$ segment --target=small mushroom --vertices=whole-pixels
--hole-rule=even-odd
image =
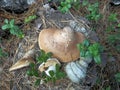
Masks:
[[[18,69],[29,66],[30,63],[34,63],[34,62],[33,58],[29,57],[30,58],[25,58],[21,59],[12,66],[10,67],[9,71],[17,70]]]
[[[34,58],[33,60],[34,53],[34,49],[33,49],[31,50],[30,50],[19,60],[13,65],[9,68],[9,71],[17,70],[18,69],[29,66],[30,63],[34,63]]]
[[[49,76],[50,76],[49,71],[53,71],[56,72],[56,64],[57,64],[61,65],[59,61],[55,58],[50,58],[46,61],[48,62],[44,62],[39,66],[38,70],[41,72],[45,71],[45,73]]]
[[[39,47],[45,51],[46,52],[51,52],[53,53],[53,57],[59,58],[58,59],[62,62],[68,62],[73,61],[79,58],[80,54],[79,51],[76,46],[77,44],[82,42],[85,38],[85,37],[82,33],[78,32],[76,32],[69,27],[66,27],[62,29],[48,28],[50,29],[44,29],[40,32],[38,41],[39,43]]]

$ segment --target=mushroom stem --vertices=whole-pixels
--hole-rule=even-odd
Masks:
[[[50,58],[46,61],[48,62],[44,62],[39,66],[38,70],[41,72],[45,71],[45,73],[49,76],[50,76],[49,71],[53,71],[56,72],[56,64],[57,64],[61,65],[59,61],[55,58]]]

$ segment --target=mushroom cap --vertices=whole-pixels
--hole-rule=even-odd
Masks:
[[[84,42],[82,41],[86,38],[85,37],[82,33],[73,31],[70,27],[66,27],[62,29],[51,28],[47,29],[44,29],[40,32],[38,40],[39,46],[40,48],[46,52],[52,52],[53,56],[54,57],[58,58],[61,62],[68,62],[73,61],[79,58],[80,55],[79,50],[78,50],[76,45],[79,43]]]

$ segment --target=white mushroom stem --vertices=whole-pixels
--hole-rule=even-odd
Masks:
[[[57,64],[61,65],[59,61],[55,58],[50,58],[46,61],[48,62],[44,62],[39,66],[38,70],[41,72],[45,71],[46,75],[50,76],[49,71],[53,71],[56,72],[56,64]]]

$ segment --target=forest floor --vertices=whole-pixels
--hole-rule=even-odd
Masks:
[[[85,19],[86,15],[91,13],[87,11],[86,7],[82,7],[78,10],[71,8],[70,12],[66,13],[62,13],[58,10],[53,11],[52,9],[47,9],[43,8],[43,4],[45,4],[45,2],[40,1],[37,3],[31,6],[28,10],[21,14],[17,14],[9,12],[4,11],[0,10],[0,26],[1,28],[3,24],[5,19],[14,19],[16,24],[20,26],[21,30],[23,30],[25,37],[23,38],[22,39],[10,34],[8,31],[4,31],[0,28],[0,48],[2,48],[4,53],[8,54],[0,58],[0,90],[120,90],[120,83],[116,80],[115,75],[115,74],[120,72],[120,40],[119,36],[120,32],[120,27],[116,25],[120,24],[120,5],[116,6],[109,3],[109,0],[98,0],[99,4],[99,12],[102,14],[102,18],[100,20],[96,21],[89,20]],[[40,51],[40,50],[38,46],[38,37],[39,33],[42,29],[51,27],[62,28],[66,26],[69,26],[69,22],[70,20],[74,20],[79,22],[80,19],[84,20],[84,21],[90,28],[92,30],[95,32],[100,44],[104,47],[104,51],[101,56],[102,56],[102,64],[98,65],[94,62],[90,63],[90,64],[87,71],[87,77],[79,84],[72,83],[67,77],[63,79],[59,80],[54,84],[50,82],[46,83],[47,84],[42,84],[37,87],[34,86],[35,77],[30,77],[26,75],[26,71],[29,67],[24,68],[11,72],[9,72],[9,68],[17,61],[29,50],[35,47],[38,52]],[[31,16],[32,15],[37,15],[37,18],[33,21],[27,24],[24,23],[24,19],[29,16]],[[108,17],[110,14],[114,14],[115,13],[117,14],[117,18],[116,22],[110,22],[108,21]],[[114,37],[108,39],[109,35],[115,35],[117,36],[118,33],[118,39],[114,39],[117,37]],[[113,25],[114,30],[107,32],[107,30],[112,29],[111,25]],[[95,3],[95,0],[91,0],[90,3]],[[113,41],[115,43],[110,43]],[[120,75],[118,79],[120,80]],[[63,66],[65,65],[63,62]]]

